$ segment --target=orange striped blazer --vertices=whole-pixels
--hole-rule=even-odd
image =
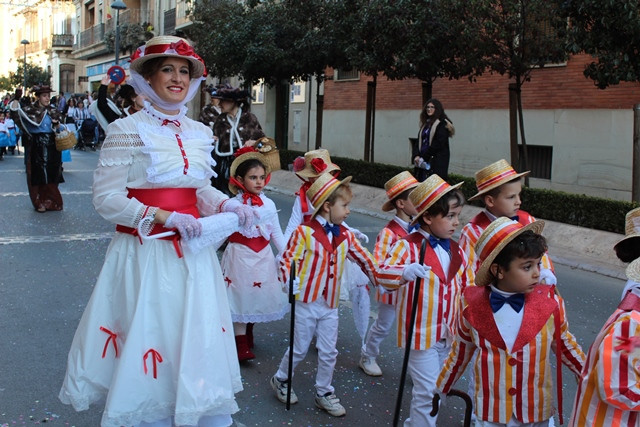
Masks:
[[[632,293],[628,293],[597,336],[588,353],[586,362],[581,374],[571,419],[569,426],[636,427],[640,426],[640,298]]]
[[[465,253],[474,275],[479,268],[481,263],[475,252],[475,246],[481,234],[488,226],[492,222],[484,210],[472,218],[470,222],[463,227],[458,243]],[[518,214],[518,220],[522,225],[526,225],[535,221],[534,217],[525,211],[519,209]],[[546,252],[541,259],[542,267],[554,271],[553,263]],[[475,284],[475,276],[473,281]]]
[[[380,231],[377,237],[374,249],[374,258],[378,265],[383,265],[387,257],[389,251],[398,240],[405,237],[408,233],[406,229],[394,218]],[[396,304],[397,296],[397,292],[381,293],[379,287],[376,287],[375,300],[381,303],[392,305]]]
[[[431,267],[428,277],[422,280],[418,298],[416,321],[412,338],[411,349],[424,350],[431,348],[435,343],[444,338],[452,339],[453,324],[461,290],[467,285],[468,269],[465,255],[453,239],[450,246],[451,260],[449,268],[445,275],[436,253],[427,242],[424,264]],[[398,300],[396,304],[398,347],[404,347],[406,343],[413,301],[415,282],[406,282],[401,278],[405,266],[418,261],[421,242],[427,237],[427,233],[421,230],[417,230],[397,242],[389,253],[378,278],[380,284],[389,289],[398,289]]]
[[[291,263],[296,262],[296,275],[300,280],[299,287],[300,293],[296,294],[296,299],[307,303],[315,301],[321,296],[325,297],[330,308],[336,308],[339,303],[341,278],[347,257],[359,265],[372,282],[376,283],[376,271],[378,267],[372,255],[359,241],[352,232],[340,224],[340,236],[333,236],[333,242],[330,241],[322,225],[315,218],[303,224],[299,225],[293,233],[279,263],[279,278],[283,284],[288,282]]]
[[[537,285],[531,293],[526,294],[522,324],[511,351],[507,349],[494,319],[489,300],[490,287],[469,286],[463,292],[457,324],[457,334],[446,362],[441,371],[437,383],[439,389],[444,393],[448,393],[465,369],[473,354],[478,351],[473,367],[476,381],[473,399],[477,418],[484,421],[506,424],[512,417],[523,423],[542,422],[553,416],[554,410],[553,403],[552,378],[556,372],[550,366],[552,346],[559,346],[561,361],[578,376],[583,365],[585,356],[575,338],[568,330],[564,302],[560,296],[555,294],[553,286]],[[559,337],[554,335],[559,324]]]

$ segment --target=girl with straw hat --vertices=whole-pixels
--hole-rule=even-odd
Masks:
[[[562,386],[561,371],[563,363],[577,376],[584,364],[584,355],[574,336],[569,332],[563,299],[555,292],[555,286],[540,284],[540,260],[547,248],[545,239],[540,234],[545,223],[538,221],[525,225],[502,216],[492,222],[481,235],[475,247],[482,263],[476,275],[476,285],[464,289],[457,314],[455,341],[438,378],[438,388],[444,394],[448,393],[471,359],[476,377],[476,384],[473,397],[477,426],[508,426],[525,425],[535,427],[546,427],[554,414],[552,378],[557,377],[556,388],[560,420],[562,424]],[[551,351],[556,353],[556,373],[551,368]]]
[[[268,223],[244,229],[231,235],[222,257],[221,264],[229,300],[239,362],[256,357],[252,351],[253,343],[253,324],[270,322],[282,319],[288,310],[286,303],[286,296],[281,290],[276,271],[276,259],[270,245],[272,241],[280,255],[284,250],[285,243],[274,202],[264,194],[263,189],[268,182],[270,172],[265,156],[252,147],[244,147],[234,153],[235,159],[231,165],[230,172],[229,190],[236,195],[234,200],[250,207],[257,212],[262,212],[261,217],[273,217]]]
[[[436,426],[437,416],[431,416],[433,398],[435,394],[437,375],[448,353],[454,333],[454,319],[460,292],[468,284],[469,278],[466,257],[452,237],[459,225],[459,218],[464,202],[464,197],[458,189],[462,183],[451,186],[437,175],[431,175],[409,194],[409,199],[418,212],[409,225],[419,225],[418,229],[396,243],[388,253],[379,282],[382,286],[392,289],[399,286],[396,305],[396,312],[398,328],[398,347],[409,349],[408,371],[413,381],[413,388],[409,417],[405,421],[404,426]],[[413,334],[409,336],[413,297],[418,277],[424,278],[417,304],[417,316]],[[424,259],[420,259],[420,247],[425,239],[427,243]]]
[[[631,262],[626,269],[627,281],[623,293],[621,302],[602,328],[590,348],[580,377],[571,419],[569,425],[573,427],[592,426],[638,426],[640,422],[640,382],[639,378],[640,366],[640,207],[628,212],[625,219],[625,237],[613,247],[620,261]]]
[[[59,397],[77,410],[86,410],[91,403],[107,400],[101,423],[104,427],[135,426],[228,426],[232,424],[231,414],[239,410],[234,396],[242,387],[225,284],[214,247],[197,252],[182,251],[181,241],[200,236],[202,229],[198,216],[213,216],[220,212],[236,212],[242,225],[250,226],[254,214],[250,207],[229,201],[227,197],[210,185],[213,163],[211,155],[213,136],[210,128],[188,118],[186,104],[197,93],[206,72],[204,63],[187,40],[176,37],[162,36],[150,39],[132,55],[130,85],[147,99],[143,110],[109,124],[94,177],[93,203],[99,214],[116,225],[116,233],[107,251],[105,262],[77,330],[69,353],[67,371]]]

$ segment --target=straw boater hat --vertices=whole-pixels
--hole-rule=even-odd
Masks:
[[[481,262],[481,264],[475,276],[475,284],[478,286],[485,286],[493,282],[494,277],[490,271],[490,266],[504,247],[516,237],[525,231],[530,230],[537,234],[541,234],[544,227],[544,221],[539,220],[524,226],[518,222],[505,217],[500,217],[493,221],[484,231],[480,236],[475,246],[475,250]]]
[[[252,147],[243,147],[234,153],[235,158],[230,167],[230,177],[235,177],[235,173],[238,167],[244,162],[248,160],[255,159],[259,160],[265,168],[265,175],[268,176],[271,172],[267,161],[264,155],[256,150]],[[231,179],[228,184],[228,188],[232,194],[237,194],[239,189],[236,185],[232,183]]]
[[[341,168],[332,162],[329,153],[326,149],[319,149],[305,153],[304,158],[304,168],[295,172],[299,177],[305,180],[319,176],[324,173],[339,170]]]
[[[411,226],[415,225],[425,212],[438,200],[444,195],[449,192],[456,189],[461,186],[463,182],[451,186],[438,175],[434,174],[429,177],[424,181],[416,186],[413,191],[409,194],[409,198],[416,209],[417,214],[411,223]]]
[[[352,178],[351,176],[347,177],[341,181],[337,179],[330,173],[324,173],[318,177],[316,181],[310,186],[306,193],[311,202],[314,209],[312,216],[312,218],[319,213],[319,211],[323,204],[336,189],[341,185],[348,184]]]
[[[407,171],[403,171],[393,177],[384,184],[384,186],[388,199],[382,206],[382,211],[390,211],[394,209],[394,205],[393,203],[394,199],[407,190],[415,188],[419,183],[411,173]]]
[[[621,240],[613,247],[615,251],[619,246],[636,245],[640,245],[640,207],[632,210],[627,213],[625,217],[625,237]]]
[[[196,53],[188,41],[182,38],[173,36],[158,36],[147,41],[145,45],[138,47],[130,59],[131,63],[130,68],[141,75],[142,65],[150,59],[161,57],[176,57],[188,60],[191,64],[191,78],[198,78],[206,74],[206,68],[203,60]]]
[[[627,278],[635,282],[640,282],[640,258],[637,258],[629,264],[625,271]]]
[[[517,178],[524,176],[530,173],[530,171],[526,171],[518,174],[506,160],[502,159],[476,172],[475,177],[478,193],[468,199],[473,200],[478,198],[489,191]]]

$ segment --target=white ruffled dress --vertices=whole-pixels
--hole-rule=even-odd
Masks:
[[[224,252],[221,263],[233,321],[240,323],[259,323],[275,321],[283,318],[288,311],[287,296],[283,291],[277,276],[276,261],[270,244],[256,252],[245,244],[234,242],[229,242]],[[239,232],[246,238],[254,238],[263,237],[267,240],[273,242],[279,253],[283,251],[285,244],[275,205],[272,200],[261,193],[260,197],[263,202],[263,206],[258,208],[261,217],[269,215],[272,219],[265,223]],[[243,202],[242,192],[236,196],[237,201]]]
[[[117,232],[109,245],[103,267],[77,330],[69,353],[67,371],[59,397],[62,402],[73,405],[76,410],[86,410],[92,403],[107,399],[101,425],[105,427],[131,426],[173,417],[175,425],[197,425],[201,417],[227,419],[238,410],[234,394],[242,389],[231,318],[221,270],[214,248],[194,253],[186,250],[180,259],[171,241],[159,240],[140,241],[133,235]],[[136,199],[127,197],[127,189],[196,188],[198,210],[203,217],[218,214],[226,196],[210,186],[211,169],[212,131],[205,126],[185,117],[186,107],[176,116],[167,116],[149,107],[144,110],[109,125],[97,168],[94,174],[93,202],[98,213],[111,222],[135,228],[147,208]]]

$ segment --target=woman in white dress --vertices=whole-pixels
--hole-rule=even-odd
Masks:
[[[182,251],[180,240],[199,236],[202,230],[197,217],[232,211],[248,226],[253,215],[246,205],[227,203],[228,198],[210,185],[212,166],[211,155],[213,136],[209,128],[186,117],[186,104],[198,91],[206,67],[187,41],[177,37],[163,36],[151,39],[131,57],[131,85],[148,99],[143,110],[110,124],[94,176],[93,201],[96,210],[106,219],[116,224],[116,233],[107,251],[105,262],[75,335],[69,354],[67,371],[59,397],[77,410],[85,410],[92,403],[106,399],[101,425],[105,427],[134,426],[227,426],[232,424],[231,415],[238,410],[234,394],[242,389],[231,318],[220,267],[213,247],[198,252]],[[150,234],[176,230],[177,234],[159,239],[141,240],[136,227],[143,218],[155,224]]]

